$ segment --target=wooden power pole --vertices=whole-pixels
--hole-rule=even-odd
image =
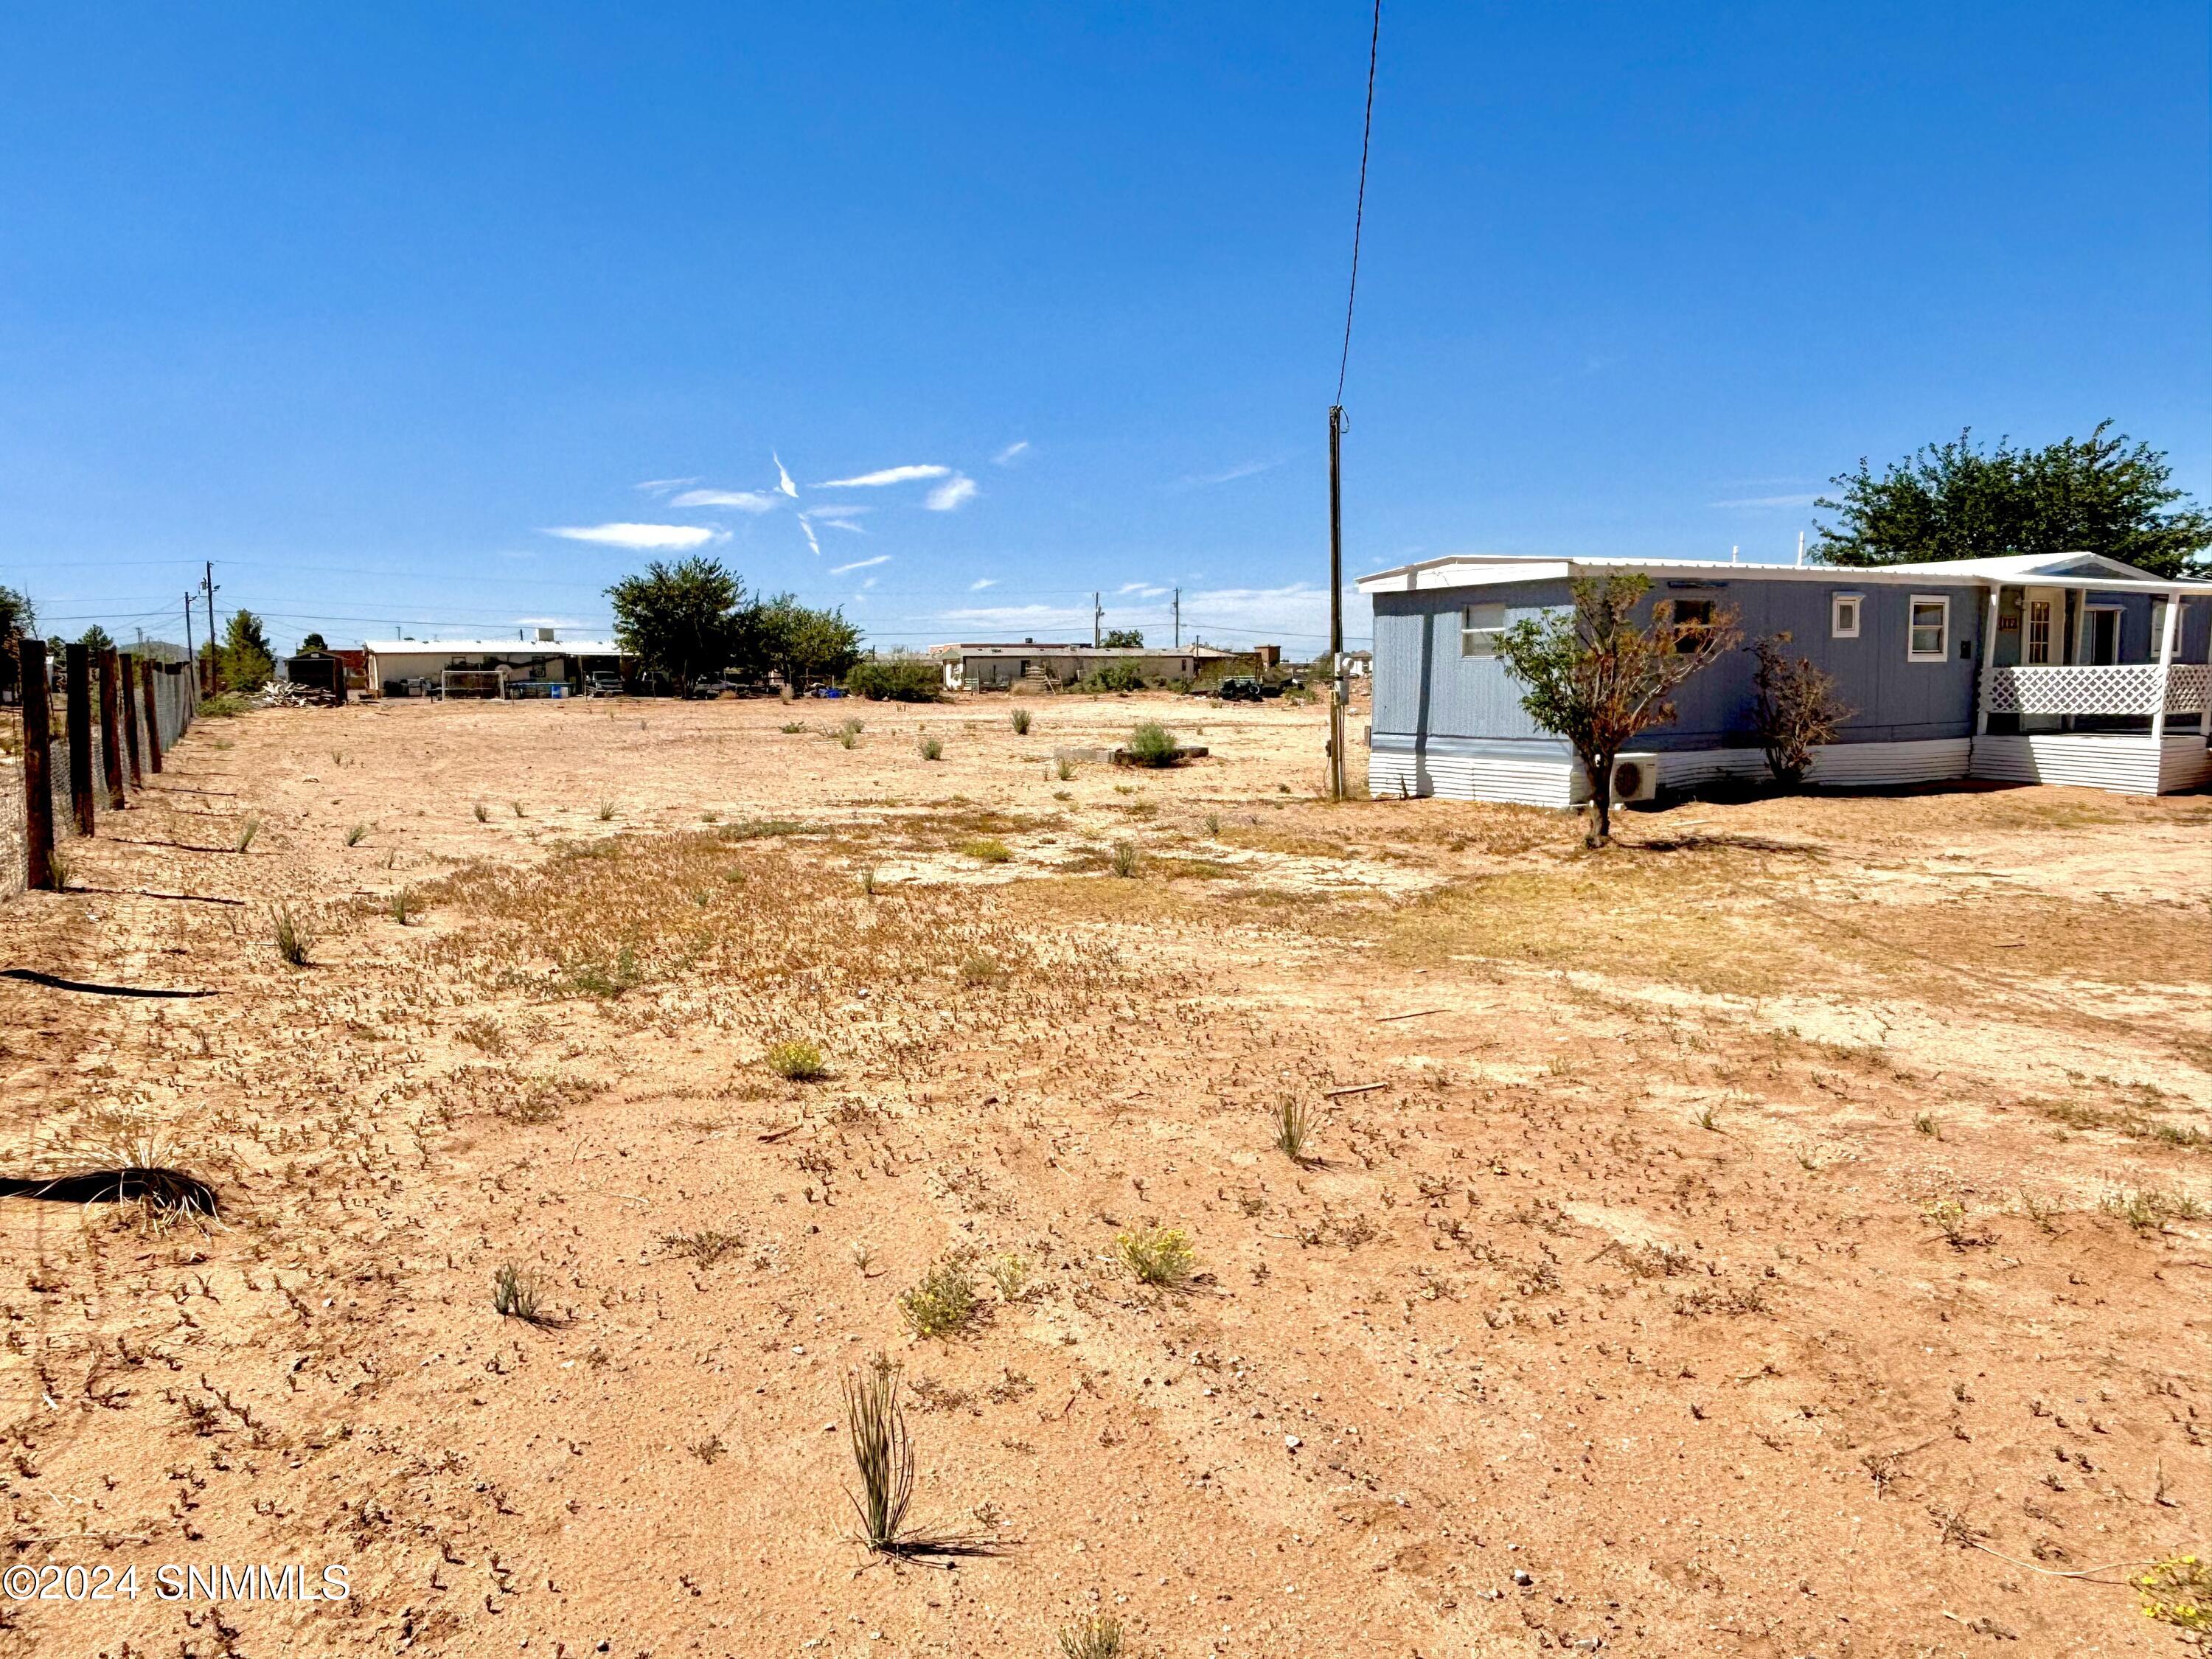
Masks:
[[[1329,798],[1339,801],[1346,799],[1346,706],[1348,692],[1343,654],[1340,438],[1346,424],[1344,408],[1339,404],[1329,410],[1329,616],[1328,670],[1330,676],[1328,758]]]

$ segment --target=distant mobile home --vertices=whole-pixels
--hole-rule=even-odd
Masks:
[[[1375,796],[1424,795],[1569,806],[1589,798],[1589,783],[1564,740],[1535,726],[1494,645],[1512,623],[1571,604],[1573,578],[1638,571],[1652,584],[1646,603],[1682,617],[1734,610],[1746,641],[1786,631],[1791,649],[1832,673],[1853,714],[1833,743],[1815,751],[1810,780],[1831,785],[1891,785],[1966,777],[2074,784],[2150,794],[2212,783],[2207,708],[2212,694],[2212,581],[2165,580],[2100,555],[2071,553],[1867,568],[1753,566],[1716,561],[1462,556],[1402,565],[1358,580],[1376,607],[1370,787]],[[1765,771],[1753,726],[1753,653],[1732,651],[1681,686],[1672,724],[1644,733],[1627,769],[1615,769],[1614,793],[1629,797]]]
[[[1253,656],[1201,645],[1176,647],[1126,647],[1026,640],[1017,642],[978,642],[947,644],[933,647],[929,655],[942,664],[946,690],[1010,690],[1017,685],[1048,690],[1073,685],[1109,665],[1130,664],[1149,680],[1194,680],[1206,667]]]
[[[580,689],[588,674],[616,672],[627,683],[638,661],[613,641],[556,641],[550,629],[541,629],[537,641],[492,640],[420,641],[407,639],[365,641],[362,648],[366,680],[373,692],[391,697],[439,695],[447,672],[503,671],[501,692],[546,693],[557,687],[568,695]]]

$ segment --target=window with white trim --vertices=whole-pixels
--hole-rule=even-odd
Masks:
[[[1934,662],[1945,660],[1948,655],[1948,597],[1915,594],[1910,599],[1908,658],[1912,662]]]
[[[1497,640],[1506,626],[1504,604],[1474,604],[1462,609],[1461,623],[1461,645],[1462,658],[1492,658],[1497,654]]]
[[[1859,637],[1863,594],[1857,592],[1838,592],[1832,594],[1832,638],[1855,639]]]

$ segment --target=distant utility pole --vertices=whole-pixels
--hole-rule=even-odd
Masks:
[[[205,562],[203,586],[206,606],[208,642],[212,649],[216,637],[214,599],[219,586],[212,580],[212,564],[210,561]]]
[[[1180,587],[1174,589],[1174,597],[1172,604],[1174,620],[1174,646],[1179,652],[1181,641],[1180,615]]]
[[[1100,592],[1094,590],[1094,648],[1099,647],[1102,642],[1103,607]]]
[[[189,586],[184,592],[183,613],[186,643],[186,661],[193,665],[193,672],[198,675],[197,659],[192,635],[192,595]]]

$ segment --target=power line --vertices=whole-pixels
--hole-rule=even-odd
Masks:
[[[1364,119],[1346,323],[1335,403],[1341,404],[1348,362],[1364,216],[1364,199],[1370,140],[1373,100],[1379,41],[1381,0],[1376,0],[1371,32]]]

